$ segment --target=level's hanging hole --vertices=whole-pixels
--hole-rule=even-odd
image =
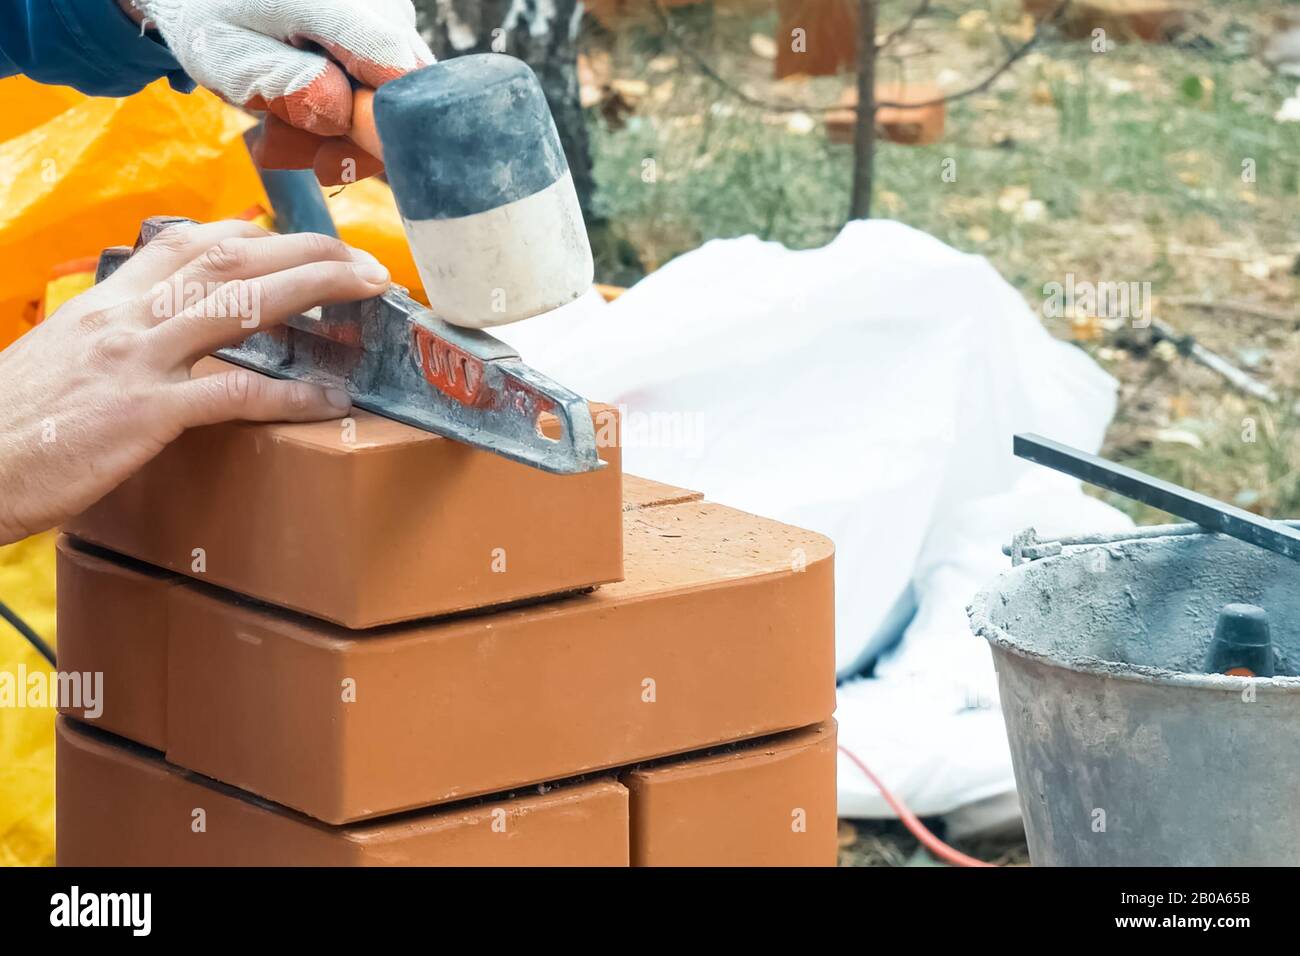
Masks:
[[[534,420],[535,429],[538,436],[547,441],[558,445],[565,438],[565,424],[563,419],[558,416],[551,416],[557,427],[558,427],[559,433],[557,437],[552,437],[547,434],[543,426],[543,420],[547,413],[545,412],[538,412]]]

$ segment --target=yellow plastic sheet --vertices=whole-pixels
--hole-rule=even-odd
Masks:
[[[59,264],[96,253],[106,246],[133,242],[140,222],[150,215],[179,215],[202,221],[242,216],[253,206],[269,207],[241,136],[254,120],[205,91],[178,95],[162,80],[125,99],[91,98],[65,88],[41,86],[19,76],[0,81],[0,348],[10,343],[34,324],[46,281]],[[369,180],[329,191],[331,209],[344,240],[367,250],[389,266],[395,280],[424,298],[389,188],[379,181]]]
[[[49,274],[60,263],[95,254],[107,245],[132,243],[142,218],[160,214],[182,215],[201,220],[230,217],[266,199],[240,136],[253,120],[208,93],[177,94],[161,81],[126,99],[90,98],[62,88],[37,86],[20,77],[0,81],[0,115],[19,115],[18,127],[46,118],[0,143],[0,261],[0,344],[6,344],[31,326]]]
[[[8,708],[0,709],[0,865],[52,865],[54,854],[54,712],[52,708]],[[55,645],[54,532],[48,532],[0,549],[0,597],[51,645]],[[17,676],[25,668],[27,674],[50,669],[45,661],[7,622],[0,619],[0,673]]]
[[[69,108],[85,101],[87,97],[71,87],[43,86],[23,76],[15,76],[0,82],[0,101],[3,105],[0,115],[0,141],[6,141],[48,121]]]

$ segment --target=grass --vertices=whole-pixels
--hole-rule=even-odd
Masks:
[[[1300,516],[1300,419],[1293,409],[1300,373],[1295,302],[1300,242],[1300,123],[1278,122],[1273,116],[1296,84],[1269,71],[1252,52],[1268,36],[1274,3],[1241,0],[1204,5],[1179,44],[1123,44],[1098,54],[1085,42],[1049,38],[986,92],[950,104],[943,142],[925,148],[882,144],[876,158],[875,215],[899,219],[966,251],[984,254],[1037,312],[1043,308],[1045,283],[1078,280],[1151,283],[1155,316],[1238,365],[1282,394],[1275,404],[1247,398],[1219,377],[1130,323],[1082,313],[1042,319],[1052,333],[1088,351],[1120,383],[1119,408],[1103,452],[1110,457],[1269,516]],[[827,142],[816,105],[832,105],[851,81],[847,76],[776,82],[759,38],[775,35],[772,13],[674,9],[673,27],[729,83],[769,102],[805,108],[804,114],[748,106],[706,77],[652,23],[586,36],[588,54],[609,57],[611,75],[645,85],[633,110],[620,124],[593,117],[592,132],[599,201],[619,238],[649,271],[712,238],[753,234],[798,248],[824,244],[845,221],[851,169],[850,149]],[[985,4],[946,0],[918,24],[880,69],[882,80],[905,77],[961,89],[981,77],[1005,55],[997,32],[1026,30],[1015,0]],[[916,861],[914,842],[890,824],[858,825],[842,851],[844,862],[894,865]],[[634,282],[639,270],[597,255],[605,281]],[[1145,524],[1167,517],[1123,499],[1107,498]],[[909,4],[885,2],[881,30],[900,22]],[[939,173],[947,159],[956,162],[957,180],[945,183]],[[1023,856],[1013,845],[988,851],[1012,861]],[[1189,298],[1221,304],[1212,309],[1194,307]]]

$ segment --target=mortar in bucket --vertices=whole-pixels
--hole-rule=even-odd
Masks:
[[[972,629],[992,646],[1031,859],[1035,865],[1300,865],[1300,816],[1288,811],[1300,774],[1300,567],[1293,558],[1204,529],[1210,518],[1183,510],[1200,525],[1172,525],[1050,543],[1019,535],[1011,550],[1015,566],[975,598],[970,608]],[[1274,677],[1263,678],[1204,673],[1205,661],[1221,609],[1241,602],[1266,609],[1274,645]],[[1266,521],[1283,537],[1300,540],[1296,527]],[[1165,500],[1157,506],[1180,513]]]

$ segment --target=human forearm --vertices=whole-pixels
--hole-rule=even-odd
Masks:
[[[0,75],[22,73],[41,83],[71,86],[91,95],[127,95],[166,75],[178,89],[190,89],[193,85],[165,45],[140,30],[139,20],[133,20],[119,0],[0,0]]]

